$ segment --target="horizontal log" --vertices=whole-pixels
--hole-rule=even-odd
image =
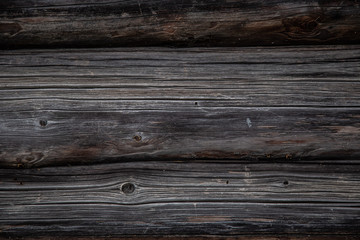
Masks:
[[[320,161],[315,161],[311,164],[272,163],[268,164],[242,164],[227,162],[218,163],[214,162],[174,162],[142,161],[102,165],[25,169],[0,169],[0,236],[10,237],[37,236],[118,236],[135,235],[139,236],[174,235],[208,235],[229,236],[248,235],[257,236],[294,234],[298,235],[319,234],[358,235],[360,223],[360,162],[343,164],[324,164]]]
[[[231,236],[213,236],[209,235],[205,236],[185,236],[181,235],[171,236],[127,236],[115,237],[111,236],[103,237],[97,237],[91,236],[91,240],[109,240],[107,239],[116,240],[284,240],[282,239],[291,240],[358,240],[359,235],[333,235],[335,234],[327,235],[287,235],[280,235],[279,234],[272,236],[267,235],[265,236],[251,236],[247,235]],[[84,237],[62,236],[43,236],[31,237],[27,236],[20,239],[33,240],[86,240],[90,237]]]
[[[144,46],[159,45],[188,46],[223,46],[313,44],[360,43],[360,10],[359,3],[355,0],[342,1],[338,0],[329,1],[319,0],[274,0],[269,1],[255,0],[213,0],[209,1],[187,0],[128,0],[124,1],[96,0],[79,1],[71,0],[1,0],[0,5],[0,48],[74,46],[80,47],[89,46]]]
[[[360,159],[360,68],[360,46],[323,46],[319,47],[248,48],[176,49],[159,48],[147,49],[20,50],[0,52],[0,165],[4,167],[26,167],[103,162],[114,162],[129,159],[235,159],[249,161],[332,159]]]

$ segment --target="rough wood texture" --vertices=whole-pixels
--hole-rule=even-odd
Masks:
[[[138,46],[160,45],[191,46],[227,46],[262,45],[307,44],[360,43],[360,8],[357,0],[334,1],[320,0],[202,0],[122,0],[117,1],[105,0],[89,0],[85,1],[65,0],[0,0],[0,48],[39,46]]]
[[[249,164],[205,162],[182,163],[145,161],[100,165],[30,169],[0,169],[0,223],[1,235],[10,237],[29,236],[103,236],[150,235],[222,235],[232,236],[248,234],[265,236],[269,234],[298,234],[302,235],[315,234],[358,234],[360,223],[360,162],[340,164],[322,164],[318,161],[311,164]]]
[[[237,236],[213,236],[209,235],[205,236],[178,236],[180,235],[172,236],[141,236],[119,237],[93,237],[95,236],[87,237],[75,237],[67,236],[55,237],[51,236],[35,237],[20,237],[16,239],[37,240],[89,240],[87,239],[96,240],[157,240],[358,240],[360,236],[356,235],[339,235],[335,234],[327,235],[284,235],[278,234],[273,236],[251,236],[247,235]],[[5,237],[4,239],[10,239]]]
[[[26,50],[2,51],[0,57],[0,166],[23,167],[113,161],[150,158],[163,159],[229,159],[264,160],[337,159],[360,159],[360,46],[323,46],[318,47],[180,49],[176,50],[163,48],[143,49]]]

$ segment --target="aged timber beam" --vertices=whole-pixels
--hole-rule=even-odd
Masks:
[[[213,0],[209,1],[187,0],[122,0],[118,1],[100,0],[77,1],[73,0],[1,0],[0,5],[0,48],[26,47],[73,46],[81,47],[92,46],[142,46],[157,45],[192,46],[226,46],[304,44],[360,43],[360,9],[358,1],[352,0],[343,1],[337,0],[332,1],[316,0],[273,0],[269,1],[257,0]]]
[[[263,236],[262,240],[271,239],[275,240],[291,238],[264,238],[268,235],[312,235],[336,234],[344,236],[358,235],[360,223],[360,168],[359,161],[342,161],[343,164],[335,163],[325,164],[321,161],[300,164],[292,163],[242,164],[227,162],[173,162],[145,161],[143,162],[129,162],[101,165],[23,169],[0,169],[0,237],[49,236],[121,236],[192,235],[235,236],[242,235]],[[357,239],[350,236],[342,239]],[[323,239],[314,237],[302,239]]]
[[[91,236],[91,240],[109,240],[107,239],[116,240],[284,240],[282,239],[290,240],[358,240],[358,235],[350,235],[332,234],[310,235],[293,235],[285,234],[283,235],[279,234],[274,235],[268,235],[264,236],[256,235],[248,235],[226,236],[214,236],[208,235],[204,236],[198,235],[187,236],[179,235],[169,236],[171,235],[163,236],[151,236],[147,235],[139,236],[125,236],[116,237],[112,236],[100,237],[95,237]],[[35,237],[28,237],[22,238],[28,240],[88,240],[89,236],[82,237],[62,236],[40,236]]]
[[[170,49],[166,48],[25,50],[1,51],[0,59],[0,165],[4,167],[24,167],[103,162],[114,162],[130,159],[154,158],[159,159],[213,159],[264,160],[339,159],[359,159],[360,153],[360,46],[351,46],[232,48],[214,48]]]

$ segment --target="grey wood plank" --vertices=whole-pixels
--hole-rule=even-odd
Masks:
[[[320,161],[310,163],[285,163],[241,164],[229,162],[204,162],[136,161],[115,164],[31,169],[0,169],[0,235],[8,237],[37,236],[118,236],[135,235],[139,236],[168,235],[221,235],[234,236],[250,234],[264,236],[274,234],[322,235],[327,234],[357,235],[360,224],[360,168],[359,161],[355,164],[325,164]]]
[[[104,162],[116,162],[128,159],[235,159],[247,161],[300,160],[322,159],[351,160],[360,158],[360,47],[356,45],[332,46],[237,48],[193,48],[185,49],[151,48],[78,49],[0,51],[0,165],[4,167],[32,167],[56,165]]]
[[[19,47],[44,47],[67,46],[77,47],[92,46],[147,46],[160,45],[185,46],[223,46],[313,44],[360,43],[360,9],[357,1],[289,0],[273,0],[269,1],[253,0],[244,1],[236,0],[227,1],[219,0],[206,1],[186,0],[121,0],[117,1],[103,0],[98,1],[52,0],[1,0],[0,5],[0,48]]]
[[[259,236],[250,235],[228,236],[215,236],[211,235],[201,236],[185,236],[181,235],[171,236],[128,236],[116,237],[112,236],[100,237],[91,237],[91,239],[96,240],[105,240],[109,239],[116,240],[178,240],[238,240],[280,240],[284,239],[289,240],[357,240],[359,236],[355,235],[341,235],[337,234],[325,235],[326,234],[318,235],[292,235],[286,234],[284,235],[279,234],[275,235]],[[28,237],[21,237],[21,239],[34,240],[44,240],[42,239],[51,240],[56,240],[60,239],[71,240],[82,240],[89,239],[89,237],[57,236],[48,236],[32,237],[26,236]]]

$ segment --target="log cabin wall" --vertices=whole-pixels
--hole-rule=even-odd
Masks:
[[[88,0],[2,0],[0,7],[0,238],[55,239],[121,238],[174,239],[182,238],[201,239],[299,240],[360,239],[360,44],[360,7],[358,1],[328,1],[190,0],[130,0],[126,1]]]

